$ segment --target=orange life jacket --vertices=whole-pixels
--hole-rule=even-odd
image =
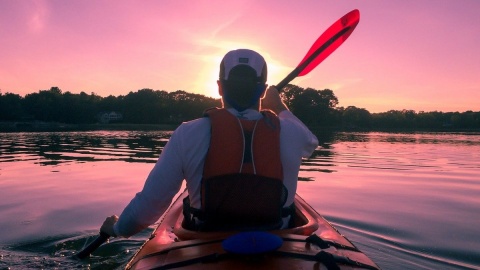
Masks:
[[[216,176],[241,173],[258,175],[276,179],[283,182],[283,172],[280,155],[280,123],[278,117],[270,111],[262,111],[263,117],[258,120],[247,120],[238,118],[225,109],[212,108],[206,111],[205,115],[209,117],[211,121],[211,133],[210,146],[206,157],[203,174],[203,179],[209,179]]]
[[[280,123],[278,117],[270,111],[262,111],[263,117],[258,120],[249,120],[239,119],[225,109],[212,108],[206,111],[205,115],[211,119],[211,136],[209,149],[206,156],[201,187],[201,208],[196,215],[204,223],[200,229],[205,230],[234,229],[271,229],[278,228],[282,223],[282,210],[287,197],[287,191],[283,184],[283,172],[280,155]]]

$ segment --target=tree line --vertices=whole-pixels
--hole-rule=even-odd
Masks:
[[[220,100],[197,94],[188,93],[184,91],[167,92],[162,90],[142,89],[135,92],[131,92],[126,95],[102,97],[94,93],[88,94],[84,92],[77,94],[69,92],[63,92],[57,87],[53,87],[48,90],[41,90],[37,93],[28,94],[24,97],[10,93],[0,95],[0,121],[34,121],[57,122],[69,124],[92,124],[98,122],[100,113],[109,112],[120,112],[123,116],[122,122],[136,124],[165,124],[178,123],[196,118],[202,115],[203,110],[210,107],[221,106]]]
[[[24,97],[12,93],[0,94],[0,121],[4,122],[21,121],[35,121],[54,122],[70,124],[92,124],[98,122],[100,114],[104,112],[117,112],[123,115],[122,122],[134,124],[175,124],[201,117],[205,109],[212,107],[220,107],[222,100],[182,91],[169,92],[162,90],[142,89],[135,92],[131,92],[126,95],[101,97],[95,94],[63,92],[57,87],[52,87],[48,90],[41,90],[36,93],[28,94]],[[353,106],[343,107],[338,106],[339,101],[331,89],[318,90],[311,88],[304,88],[294,85],[287,85],[281,93],[281,97],[293,113],[299,117],[309,127],[331,127],[335,128],[376,130],[387,129],[480,129],[480,112],[467,111],[463,112],[418,112],[411,110],[392,110],[380,113],[371,113],[366,109]]]

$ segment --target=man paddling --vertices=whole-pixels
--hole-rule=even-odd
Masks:
[[[281,100],[276,87],[270,86],[267,90],[267,66],[263,56],[251,50],[241,49],[228,52],[221,61],[218,88],[224,108],[207,110],[204,117],[184,123],[177,128],[164,148],[156,164],[150,173],[143,188],[131,201],[123,211],[119,218],[115,215],[107,217],[101,228],[101,232],[114,236],[130,237],[157,221],[167,208],[185,180],[189,196],[184,202],[185,227],[197,230],[247,229],[275,229],[287,227],[292,204],[297,186],[298,174],[302,158],[310,156],[318,144],[318,140],[299,119],[292,114]]]

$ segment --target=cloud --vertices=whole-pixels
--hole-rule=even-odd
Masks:
[[[30,3],[32,3],[32,9],[29,15],[28,22],[28,26],[30,31],[36,33],[41,32],[45,27],[46,21],[48,17],[49,12],[48,7],[45,1],[43,0],[34,0]]]

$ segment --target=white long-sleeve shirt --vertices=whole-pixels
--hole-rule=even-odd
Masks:
[[[123,211],[114,227],[115,232],[117,236],[129,237],[146,228],[157,221],[171,203],[172,199],[180,190],[183,180],[186,180],[186,185],[190,198],[191,207],[201,208],[200,199],[201,182],[205,158],[210,144],[210,119],[206,117],[183,123],[175,130],[162,152],[157,162],[147,178],[143,188],[131,201]],[[293,203],[297,186],[298,174],[302,159],[311,156],[318,144],[318,140],[304,124],[289,111],[285,110],[278,115],[280,120],[280,137],[281,157],[284,178],[283,182],[288,191],[288,195],[285,207]],[[254,120],[261,118],[261,113],[255,110],[247,110],[240,113],[233,109],[227,109],[233,114],[245,119]]]

